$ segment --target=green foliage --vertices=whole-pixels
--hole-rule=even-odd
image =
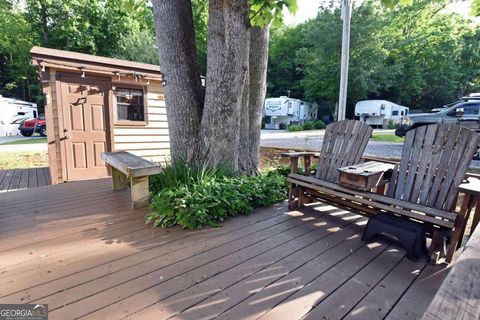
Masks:
[[[404,139],[403,137],[399,137],[395,135],[392,133],[374,133],[371,138],[371,141],[391,142],[403,143]]]
[[[407,5],[396,6],[396,4],[408,4],[404,1],[393,1],[396,10],[386,10],[376,1],[365,1],[353,8],[352,17],[349,74],[347,115],[352,117],[355,103],[359,100],[381,98],[405,105],[413,109],[430,109],[456,100],[461,95],[478,90],[480,77],[480,29],[477,25],[462,17],[442,10],[449,1],[443,0],[433,1],[419,0]],[[328,104],[331,113],[338,99],[340,69],[342,29],[341,11],[334,3],[321,5],[316,18],[294,27],[274,28],[271,33],[267,87],[269,96],[285,95],[287,90],[291,90],[293,97]]]
[[[274,25],[279,26],[283,24],[283,15],[282,11],[285,6],[288,9],[290,13],[294,14],[298,9],[296,0],[250,0],[250,22],[253,26],[262,27],[268,25],[272,20]]]
[[[121,58],[137,61],[158,64],[158,57],[153,29],[153,12],[148,0],[27,0],[23,1],[11,0],[2,0],[0,4],[0,59],[0,94],[42,104],[44,99],[36,75],[36,69],[29,64],[29,50],[35,45],[64,50],[68,50],[111,57]]]
[[[289,132],[300,131],[304,130],[302,126],[300,125],[289,125],[287,129]]]
[[[146,63],[154,64],[158,65],[159,61],[155,34],[149,30],[142,30],[139,34],[133,35],[129,37],[125,37],[120,40],[119,46],[119,50],[113,54],[114,58],[122,59],[132,61],[136,61]]]
[[[204,225],[217,226],[229,216],[240,214],[249,214],[254,208],[271,205],[276,202],[286,199],[288,186],[285,177],[277,172],[272,172],[253,176],[207,177],[190,184],[182,184],[161,189],[151,200],[151,211],[145,220],[157,227],[169,227],[177,224],[185,228],[194,228]]]
[[[399,126],[396,124],[395,124],[393,120],[389,120],[387,126],[388,129],[395,129]]]
[[[472,14],[475,16],[479,16],[480,14],[480,0],[473,0],[472,3]]]
[[[315,129],[325,129],[326,127],[325,123],[321,120],[317,120],[313,123],[315,124],[313,125]]]
[[[312,130],[314,128],[314,124],[313,121],[306,121],[302,126],[303,130]]]
[[[0,1],[0,95],[17,97],[21,99],[38,103],[42,102],[43,98],[40,94],[40,88],[36,76],[35,68],[29,64],[29,51],[33,43],[32,29],[29,21],[22,11],[8,1]]]
[[[200,167],[192,167],[184,161],[179,160],[173,163],[168,162],[163,165],[161,173],[150,177],[149,181],[150,189],[153,194],[160,192],[163,189],[170,189],[180,185],[188,185],[197,184],[201,181],[228,176],[232,176],[232,172],[225,167],[220,166],[214,170],[205,165]]]

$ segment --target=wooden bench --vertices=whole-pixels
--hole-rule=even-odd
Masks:
[[[124,151],[120,151],[118,152],[106,152],[102,153],[102,158],[112,169],[112,178],[113,190],[123,190],[128,188],[128,179],[130,179],[132,204],[132,209],[140,208],[148,206],[149,202],[149,176],[157,174],[161,172],[161,168],[160,166],[140,157]]]
[[[470,129],[454,125],[436,124],[416,128],[406,133],[401,162],[394,169],[385,195],[349,189],[338,184],[338,178],[332,170],[345,166],[343,162],[355,147],[355,143],[349,144],[346,138],[338,144],[338,138],[333,142],[325,137],[324,142],[328,147],[322,146],[319,165],[315,177],[300,175],[293,171],[288,178],[291,188],[289,201],[294,204],[297,196],[296,205],[302,207],[305,197],[311,197],[334,203],[361,213],[374,214],[385,212],[426,224],[432,239],[429,253],[431,257],[446,239],[450,239],[446,259],[447,263],[451,261],[464,230],[465,224],[465,210],[455,211],[459,186],[464,178],[470,162],[478,147],[479,135]],[[340,157],[338,151],[345,149]],[[327,163],[322,163],[324,158]]]

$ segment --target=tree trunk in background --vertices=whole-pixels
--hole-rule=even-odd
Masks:
[[[165,94],[167,113],[169,124],[170,145],[171,155],[173,161],[187,158],[187,152],[194,142],[199,130],[202,114],[202,109],[204,98],[204,92],[201,84],[200,69],[196,57],[196,46],[192,12],[192,5],[190,0],[153,0],[154,17],[161,71],[165,76]]]
[[[248,105],[249,121],[249,148],[248,153],[250,160],[246,167],[245,173],[250,174],[256,174],[258,169],[260,156],[260,139],[262,115],[266,92],[266,84],[268,57],[269,25],[263,28],[253,27],[250,34],[249,75],[249,101]]]
[[[207,75],[205,100],[200,130],[194,151],[189,155],[192,162],[198,164],[206,164],[214,167],[225,165],[234,171],[238,170],[239,139],[240,133],[239,120],[246,75],[248,70],[249,44],[248,0],[211,0],[209,4]]]
[[[250,149],[250,124],[249,104],[250,96],[250,72],[247,72],[245,79],[245,87],[243,91],[241,106],[241,110],[238,121],[239,129],[239,133],[238,162],[238,171],[242,172],[246,174],[250,174],[251,158],[249,153]]]

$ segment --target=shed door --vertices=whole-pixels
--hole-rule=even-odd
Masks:
[[[65,146],[65,156],[67,175],[68,180],[88,179],[104,177],[108,176],[107,168],[105,164],[101,159],[101,153],[107,150],[107,140],[109,129],[108,118],[108,81],[94,78],[83,78],[71,76],[62,76],[61,79],[63,115],[63,127]]]

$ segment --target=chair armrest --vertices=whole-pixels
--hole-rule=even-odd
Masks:
[[[286,157],[290,158],[290,163],[291,173],[297,173],[298,167],[298,161],[299,157],[304,157],[305,173],[306,176],[309,176],[311,172],[311,157],[316,155],[318,153],[312,152],[294,152],[290,153],[282,153],[282,157]]]
[[[314,156],[318,153],[314,152],[291,152],[289,153],[282,153],[282,157],[295,158],[297,158],[303,156]]]
[[[469,193],[473,196],[480,196],[480,179],[477,178],[469,177],[463,183],[459,185],[458,190],[461,192]]]

